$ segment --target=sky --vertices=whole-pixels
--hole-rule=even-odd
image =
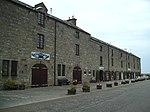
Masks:
[[[144,73],[150,73],[150,63],[149,65],[150,57],[150,0],[21,0],[21,1],[30,5],[33,6],[41,2],[43,2],[47,8],[48,10],[49,15],[51,13],[49,8],[52,8],[52,15],[57,17],[63,20],[67,20],[70,17],[74,16],[77,20],[77,26],[84,30],[88,32],[94,37],[104,41],[122,49],[132,53],[141,58],[141,72]]]

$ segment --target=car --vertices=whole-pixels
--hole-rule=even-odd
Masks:
[[[129,84],[130,83],[129,79],[125,79],[126,84]]]
[[[121,84],[126,84],[126,82],[127,81],[123,80],[122,79]]]
[[[135,79],[131,79],[131,83],[135,83],[137,81]]]

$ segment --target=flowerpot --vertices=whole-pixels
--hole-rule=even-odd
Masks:
[[[106,87],[112,87],[112,83],[106,83]]]
[[[73,82],[73,85],[77,85],[77,82]]]
[[[124,80],[120,83],[122,84],[126,84],[126,81]]]
[[[24,90],[25,89],[25,85],[23,83],[22,85],[18,85],[18,89],[20,90]]]
[[[114,82],[114,86],[118,86],[118,82]]]
[[[102,89],[102,85],[97,85],[97,89]]]
[[[127,79],[125,80],[126,84],[129,84],[129,80]]]
[[[12,86],[11,85],[10,90],[17,90],[18,89],[18,85],[16,84]]]
[[[83,92],[90,92],[90,88],[82,88]]]
[[[135,79],[131,79],[131,83],[135,83]]]
[[[68,95],[75,95],[76,94],[76,90],[68,90]]]

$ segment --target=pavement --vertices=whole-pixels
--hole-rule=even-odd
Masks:
[[[17,106],[29,104],[34,103],[46,101],[53,100],[61,98],[70,97],[72,97],[72,95],[67,95],[67,88],[71,85],[65,85],[61,86],[52,86],[46,87],[34,88],[30,88],[23,90],[9,90],[11,91],[5,90],[0,90],[0,109],[8,108]],[[96,85],[99,83],[90,83],[90,93],[98,91],[104,91],[104,90],[116,88],[116,86],[113,85],[113,87],[111,88],[106,87],[106,83],[108,82],[101,82],[102,86],[102,90],[100,90],[96,89]],[[82,84],[77,84],[76,86],[77,90],[76,95],[89,94],[89,93],[82,92]],[[119,86],[117,86],[118,87],[123,86],[125,86],[120,84],[120,81],[117,82],[119,82]]]

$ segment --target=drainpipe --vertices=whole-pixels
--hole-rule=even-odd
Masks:
[[[56,86],[56,20],[55,22],[54,31],[55,29],[54,34],[54,86]]]
[[[110,66],[109,57],[109,43],[108,46],[108,72],[109,70],[109,64]]]
[[[110,73],[109,68],[110,64],[109,55],[109,43],[108,46],[108,73],[109,77],[108,75],[110,81]]]
[[[126,78],[128,74],[127,71],[128,65],[127,54],[127,50],[126,53]]]

